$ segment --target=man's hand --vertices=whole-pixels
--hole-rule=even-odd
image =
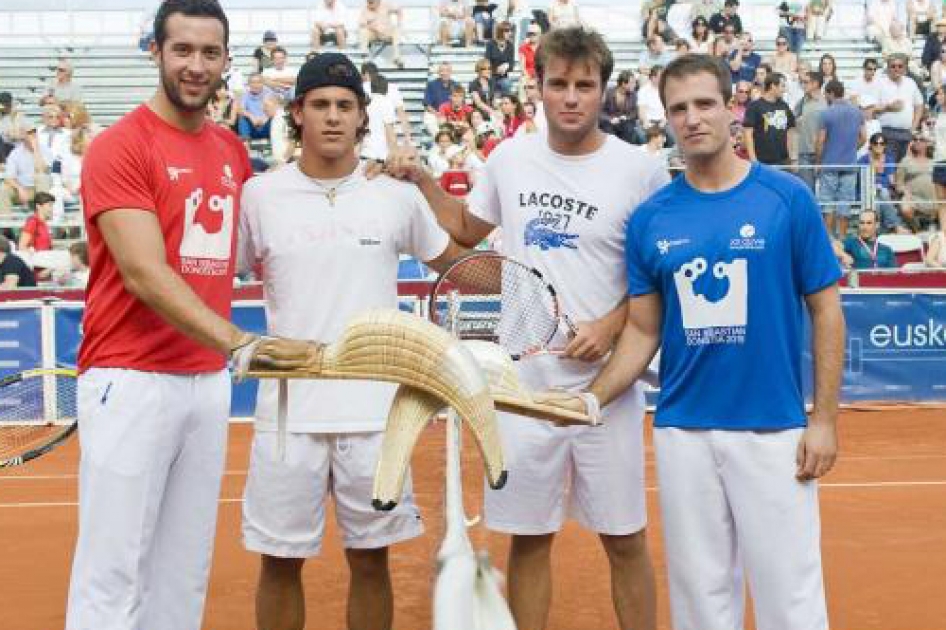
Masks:
[[[565,348],[563,356],[588,362],[593,362],[600,359],[611,350],[616,334],[606,323],[600,320],[588,322],[580,322],[576,324],[577,332]]]
[[[807,481],[819,478],[831,470],[836,460],[838,445],[838,441],[836,427],[833,421],[823,420],[819,421],[813,416],[802,436],[798,446],[796,458],[797,465],[796,478],[800,481]]]
[[[418,152],[414,146],[408,145],[399,145],[390,149],[387,160],[383,164],[369,164],[365,170],[365,174],[368,179],[376,177],[383,172],[396,179],[418,183],[426,173]]]
[[[886,106],[885,110],[889,112],[900,112],[904,107],[903,101],[898,99],[890,103]]]
[[[311,341],[290,339],[278,337],[268,337],[261,340],[256,348],[252,358],[251,367],[279,370],[288,370],[308,368],[317,368],[321,366],[324,345]]]

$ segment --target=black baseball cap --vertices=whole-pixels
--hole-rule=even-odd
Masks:
[[[307,91],[322,87],[340,87],[350,89],[361,99],[366,99],[361,75],[354,63],[344,54],[333,52],[326,52],[317,55],[305,62],[298,72],[295,90],[296,96],[303,96]]]

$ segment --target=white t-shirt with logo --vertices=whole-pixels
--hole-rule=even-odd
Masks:
[[[341,181],[321,182],[308,177],[294,163],[249,180],[243,192],[238,253],[238,268],[246,271],[259,262],[262,268],[268,332],[274,335],[330,343],[336,340],[353,317],[373,308],[398,308],[397,279],[400,253],[428,262],[443,253],[449,241],[417,187],[382,176],[367,181],[360,169]],[[296,380],[289,382],[288,428],[297,432],[358,432],[383,430],[395,387],[387,383],[360,381]],[[260,383],[256,414],[259,430],[274,430],[277,410],[277,382],[265,380]],[[327,191],[334,187],[334,205]]]
[[[626,297],[628,288],[625,264],[625,230],[627,222],[636,207],[670,179],[661,163],[636,147],[609,135],[602,146],[592,154],[581,156],[564,156],[551,151],[546,134],[530,134],[505,140],[490,155],[468,200],[470,211],[479,218],[503,229],[501,252],[539,270],[558,292],[563,310],[574,321],[591,321],[606,315]],[[540,356],[519,361],[520,373],[525,381],[533,386],[585,387],[601,365],[561,359],[553,355]],[[551,347],[561,347],[566,340],[557,338]]]

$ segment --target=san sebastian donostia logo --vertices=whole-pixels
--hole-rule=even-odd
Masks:
[[[765,238],[757,237],[756,228],[753,224],[747,223],[742,226],[739,231],[739,237],[730,240],[730,249],[735,250],[765,250]]]
[[[667,255],[672,247],[688,244],[690,243],[690,239],[686,238],[671,240],[664,238],[656,241],[656,246],[660,255]]]

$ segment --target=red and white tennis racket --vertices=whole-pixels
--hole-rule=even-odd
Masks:
[[[430,319],[441,327],[446,323],[448,306],[452,300],[456,311],[455,334],[462,339],[478,339],[496,342],[506,350],[514,360],[533,355],[548,353],[561,353],[565,348],[549,348],[560,332],[569,340],[575,336],[577,329],[561,308],[557,292],[538,270],[513,259],[492,251],[482,251],[469,254],[457,260],[437,278],[431,290],[428,306]]]

